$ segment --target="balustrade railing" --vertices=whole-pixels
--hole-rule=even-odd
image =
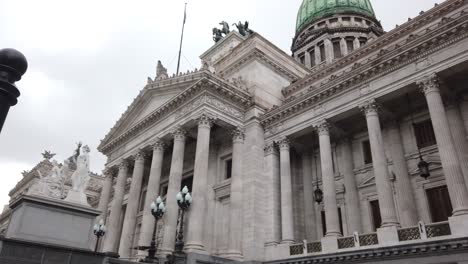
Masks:
[[[417,227],[413,227],[407,228],[398,229],[398,235],[399,241],[405,241],[416,240],[421,239],[421,234],[420,229],[417,225]]]
[[[359,242],[360,246],[369,246],[378,245],[379,243],[377,233],[369,233],[371,234],[367,234],[359,235]]]
[[[427,238],[431,238],[443,236],[447,236],[452,234],[450,226],[448,222],[441,222],[437,223],[429,224],[425,226],[427,237]]]
[[[318,253],[322,252],[322,246],[321,242],[312,242],[307,244],[307,253]]]
[[[290,254],[291,256],[296,255],[300,255],[304,254],[304,245],[302,244],[294,244],[296,245],[291,245],[290,248]]]
[[[353,248],[356,246],[355,237],[353,236],[349,237],[338,238],[338,249],[342,249]]]

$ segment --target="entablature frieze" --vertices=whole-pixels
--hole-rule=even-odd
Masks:
[[[331,76],[327,82],[322,84],[319,88],[315,87],[299,94],[291,96],[283,106],[277,107],[264,115],[261,119],[262,125],[268,129],[282,123],[288,118],[301,112],[310,110],[341,92],[354,89],[362,89],[358,92],[362,95],[370,94],[369,83],[377,79],[403,67],[427,57],[431,54],[468,37],[468,13],[464,11],[459,11],[453,18],[447,19],[443,19],[436,25],[419,34],[418,36],[413,36],[411,41],[407,41],[407,45],[399,46],[391,51],[386,51],[353,70],[338,76]]]
[[[105,154],[110,152],[120,145],[175,113],[176,120],[196,110],[203,105],[205,105],[233,117],[238,120],[242,120],[247,109],[252,106],[252,100],[250,95],[245,92],[222,80],[217,77],[210,75],[196,83],[154,111],[142,120],[129,129],[113,139],[107,138],[102,141],[98,149]],[[204,94],[201,96],[196,95]]]

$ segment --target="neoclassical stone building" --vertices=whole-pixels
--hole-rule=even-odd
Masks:
[[[101,251],[118,252],[122,258],[138,258],[147,254],[134,248],[149,245],[154,224],[149,205],[158,195],[165,197],[167,211],[160,224],[158,235],[158,253],[163,256],[173,251],[178,218],[176,194],[187,185],[194,197],[186,219],[185,252],[238,260],[286,263],[302,261],[347,263],[351,260],[364,263],[408,263],[416,260],[420,263],[468,263],[468,87],[468,0],[447,0],[388,32],[384,32],[368,0],[304,0],[298,12],[296,35],[292,44],[292,56],[285,53],[258,33],[243,36],[237,32],[231,32],[200,56],[202,69],[171,77],[159,69],[156,78],[148,78],[148,83],[99,145],[99,150],[109,158],[106,167],[107,180],[103,188],[100,203],[108,229]],[[430,176],[421,177],[425,167],[417,167],[425,161]],[[315,196],[322,191],[323,199]]]

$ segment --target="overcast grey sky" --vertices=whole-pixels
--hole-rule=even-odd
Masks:
[[[0,48],[13,47],[23,52],[29,60],[29,70],[18,85],[22,93],[18,105],[12,108],[0,136],[0,206],[8,202],[8,192],[21,178],[21,171],[30,169],[42,159],[40,153],[44,150],[50,150],[58,154],[55,158],[60,161],[72,154],[76,142],[82,141],[91,147],[91,169],[96,172],[102,172],[106,157],[97,152],[96,147],[145,84],[148,76],[154,77],[157,60],[161,60],[172,75],[175,70],[184,3],[188,2],[186,31],[181,66],[182,72],[199,66],[199,56],[213,44],[211,31],[222,19],[231,23],[248,20],[252,28],[288,53],[295,30],[296,14],[302,0],[136,0],[0,0]],[[375,11],[387,31],[415,16],[422,10],[427,10],[442,0],[372,0]]]

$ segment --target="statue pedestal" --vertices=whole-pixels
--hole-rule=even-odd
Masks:
[[[20,197],[9,204],[12,211],[11,218],[5,236],[7,238],[16,239],[76,248],[90,250],[94,248],[94,241],[93,228],[96,218],[101,212],[90,207],[38,196],[30,196],[26,195]]]
[[[70,189],[68,193],[66,198],[63,200],[66,202],[78,204],[84,206],[91,207],[88,202],[87,199],[86,194],[81,192],[75,191],[72,189]]]

